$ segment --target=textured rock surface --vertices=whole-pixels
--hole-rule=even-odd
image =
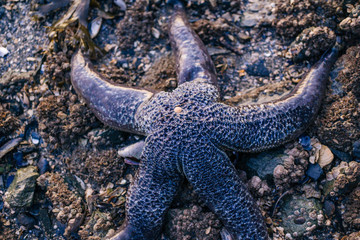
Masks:
[[[5,195],[5,201],[12,207],[28,207],[32,204],[34,193],[35,188],[36,180],[39,175],[37,171],[37,168],[33,166],[28,167],[19,169],[16,173],[15,177]]]

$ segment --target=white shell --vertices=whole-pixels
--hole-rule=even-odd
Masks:
[[[122,158],[127,158],[131,157],[136,159],[140,159],[143,149],[145,145],[145,143],[142,139],[142,141],[137,142],[131,145],[127,146],[123,148],[118,151],[119,156],[124,157]]]
[[[318,163],[320,166],[322,168],[329,164],[333,161],[334,157],[333,153],[331,151],[327,146],[323,145],[322,145],[320,150],[319,152],[319,156]]]
[[[157,29],[153,27],[152,30],[152,34],[157,40],[160,36],[160,31]]]
[[[90,24],[90,28],[89,32],[91,37],[92,38],[96,37],[100,30],[102,22],[102,18],[100,17],[98,17],[93,20],[92,20]]]
[[[0,47],[0,57],[2,57],[6,56],[9,52],[6,48],[2,47]]]
[[[122,11],[126,11],[126,5],[124,1],[122,0],[114,0],[114,3],[118,6],[119,6]]]

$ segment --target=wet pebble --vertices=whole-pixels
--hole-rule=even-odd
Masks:
[[[13,181],[15,177],[14,175],[9,175],[6,180],[5,188],[7,189],[9,187]]]
[[[9,52],[9,50],[3,47],[0,47],[0,57],[5,57]]]
[[[50,170],[50,166],[48,161],[46,160],[48,159],[42,158],[38,161],[37,166],[39,170],[40,175],[44,174],[44,173],[49,171]]]
[[[340,151],[333,148],[330,148],[333,154],[342,161],[349,162],[353,159],[352,158],[350,154],[346,152]]]
[[[36,223],[36,220],[30,215],[26,213],[22,212],[23,213],[19,213],[17,217],[17,221],[19,224],[24,226],[28,229],[32,229]]]
[[[328,200],[326,200],[324,201],[324,205],[323,210],[324,208],[324,213],[329,217],[330,217],[334,214],[335,210],[335,205],[332,201]]]
[[[357,158],[360,158],[360,140],[359,140],[355,142],[354,141],[353,148],[353,156]]]
[[[267,77],[270,75],[270,71],[266,68],[265,63],[266,62],[262,59],[259,59],[257,60],[246,68],[246,72],[250,75],[254,76]]]
[[[308,168],[306,172],[307,173],[305,174],[311,178],[316,181],[323,173],[323,171],[319,164],[316,164],[318,163],[312,164],[310,163]]]
[[[310,151],[312,149],[311,142],[311,138],[308,136],[304,136],[299,138],[299,142],[302,146],[304,149],[305,150]]]
[[[24,167],[28,165],[28,163],[26,162],[24,162],[23,153],[19,151],[13,154],[13,158],[15,161],[17,167]]]
[[[298,217],[294,219],[294,223],[300,225],[305,223],[306,219],[304,217],[300,216],[301,217]]]
[[[31,132],[31,140],[33,144],[37,145],[39,144],[41,139],[40,135],[36,132],[32,131],[34,132]]]

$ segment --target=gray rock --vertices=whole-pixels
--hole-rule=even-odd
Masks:
[[[31,206],[33,198],[36,180],[39,175],[36,167],[32,166],[27,166],[29,167],[19,169],[16,174],[14,181],[13,181],[5,194],[5,201],[12,207],[27,207]]]
[[[280,220],[279,222],[279,226],[284,228],[284,232],[292,234],[295,237],[299,237],[305,234],[308,234],[315,229],[316,229],[319,224],[317,217],[318,215],[322,215],[322,206],[320,200],[313,198],[308,199],[302,195],[292,195],[285,198],[283,203],[280,207],[279,213],[277,214]]]
[[[248,160],[246,161],[246,165],[250,171],[250,173],[252,173],[260,177],[261,179],[272,178],[273,173],[276,166],[280,164],[283,164],[284,160],[288,155],[284,153],[284,148],[279,148],[281,149],[277,149],[271,150],[254,155],[250,156]]]
[[[353,145],[353,156],[357,158],[360,158],[360,140],[356,141]]]
[[[257,15],[255,14],[250,14],[245,12],[242,18],[240,25],[243,27],[253,27],[257,24],[259,20]]]

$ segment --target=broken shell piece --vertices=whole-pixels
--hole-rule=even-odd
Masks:
[[[152,34],[157,40],[160,36],[160,31],[157,29],[153,27],[152,30]]]
[[[0,47],[0,57],[2,57],[6,56],[9,52],[6,48],[2,47]]]
[[[114,0],[114,3],[119,7],[121,7],[119,8],[123,11],[126,11],[126,5],[124,1],[122,0]]]
[[[320,150],[319,152],[319,156],[318,163],[320,166],[322,168],[329,164],[333,161],[334,157],[334,156],[331,151],[327,146],[323,145],[322,145]]]
[[[119,156],[123,157],[124,158],[129,158],[140,159],[143,149],[145,145],[145,143],[142,139],[142,141],[140,141],[130,145],[123,148],[118,151]]]
[[[89,30],[90,34],[91,38],[92,38],[96,37],[100,30],[102,22],[102,18],[100,17],[99,17],[95,18],[95,19],[91,21],[90,26],[90,32]]]

